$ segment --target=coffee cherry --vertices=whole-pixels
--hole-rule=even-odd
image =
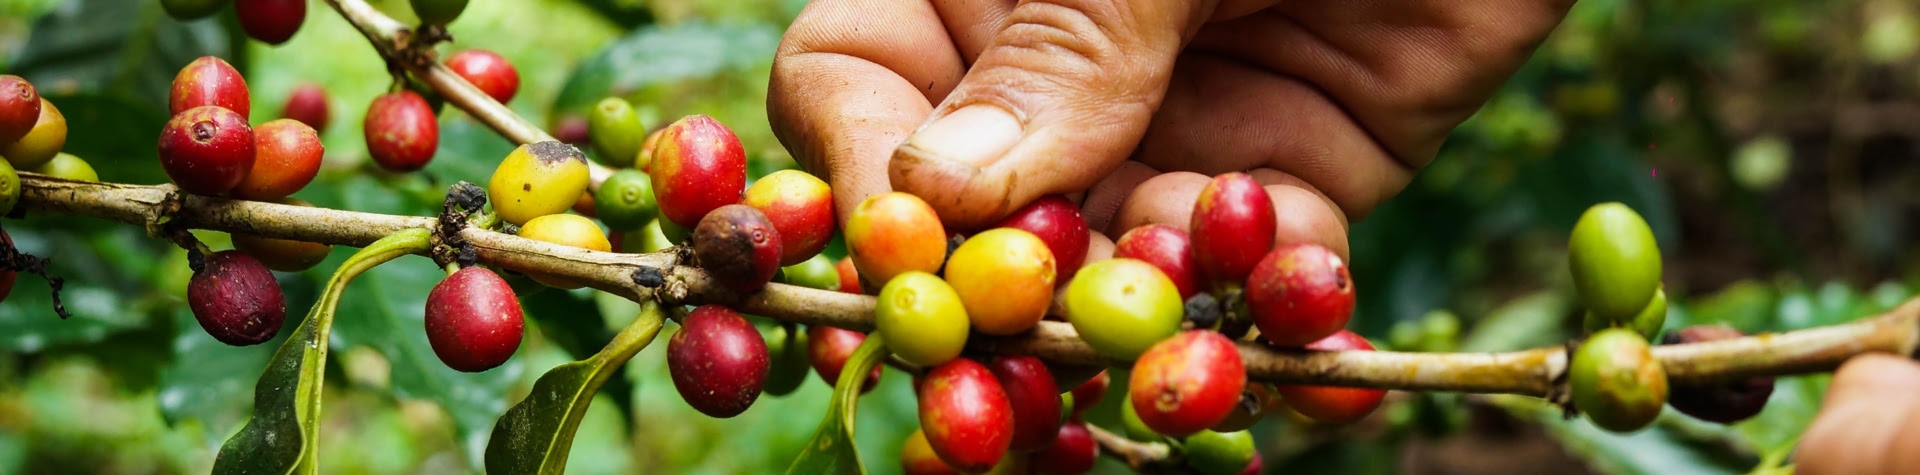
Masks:
[[[838,274],[832,259],[823,254],[818,254],[799,264],[782,268],[781,274],[784,278],[784,282],[793,285],[822,290],[837,291],[840,283]]]
[[[42,103],[36,88],[24,78],[14,75],[0,75],[0,145],[10,144],[19,140],[32,130],[40,118]]]
[[[1239,283],[1245,281],[1256,265],[1273,247],[1277,224],[1272,203],[1266,191],[1251,175],[1240,172],[1231,172],[1214,177],[1202,190],[1195,205],[1189,226],[1195,261],[1203,276],[1213,283]]]
[[[742,316],[730,309],[714,304],[694,308],[668,343],[668,367],[675,387],[686,402],[704,414],[717,418],[730,418],[744,412],[758,397],[766,381],[770,365],[768,349],[759,332]]]
[[[213,15],[229,4],[231,0],[161,0],[162,9],[172,18],[181,21],[190,21],[205,18]]]
[[[248,36],[256,40],[272,45],[279,45],[284,43],[297,33],[305,19],[307,9],[306,0],[235,0],[235,10],[241,26]]]
[[[903,442],[901,458],[903,475],[956,475],[960,473],[942,461],[934,451],[927,439],[924,430],[917,429]]]
[[[1646,340],[1633,330],[1622,328],[1611,328],[1592,334],[1576,351],[1568,368],[1573,402],[1596,426],[1609,431],[1621,433],[1638,431],[1655,420],[1668,399],[1668,384],[1663,367],[1652,355]]]
[[[1150,224],[1130,229],[1116,241],[1113,257],[1138,259],[1156,266],[1174,283],[1183,302],[1202,291],[1201,279],[1187,232],[1165,224]]]
[[[782,266],[788,266],[800,263],[824,250],[831,240],[836,229],[835,213],[832,194],[828,185],[815,176],[799,170],[785,169],[768,174],[756,181],[745,190],[742,203],[760,210],[770,219],[782,238]]]
[[[1754,417],[1764,409],[1774,389],[1774,380],[1770,378],[1750,378],[1744,380],[1702,385],[1672,385],[1668,404],[1682,413],[1700,420],[1725,424],[1731,424]],[[1685,344],[1739,338],[1745,335],[1738,330],[1724,325],[1704,325],[1688,327],[1666,335],[1661,344]]]
[[[316,131],[304,123],[290,119],[275,119],[252,129],[255,142],[254,162],[249,171],[232,191],[234,197],[247,200],[272,201],[289,196],[307,186],[316,176],[322,163],[324,147]]]
[[[569,214],[551,214],[532,219],[520,228],[519,236],[540,241],[604,252],[611,252],[611,246],[602,229],[590,219],[582,216]],[[525,273],[535,281],[553,288],[566,289],[576,289],[586,286],[583,282],[542,272],[529,272]]]
[[[1659,286],[1662,271],[1660,251],[1651,230],[1641,216],[1628,206],[1617,202],[1609,202],[1592,206],[1581,215],[1572,232],[1569,242],[1570,265],[1577,290],[1587,309],[1608,320],[1620,322],[1628,321],[1645,308]]]
[[[453,273],[436,285],[428,294],[424,317],[426,332],[430,344],[438,358],[449,367],[462,372],[482,372],[503,364],[516,352],[522,340],[524,325],[522,309],[510,285],[494,272],[482,267],[465,267]]]
[[[640,145],[638,155],[632,165],[635,168],[644,170],[649,169],[651,162],[652,164],[653,151],[665,129],[664,128],[654,130],[646,134]]]
[[[1076,422],[1068,422],[1060,427],[1053,443],[1043,450],[1031,457],[1033,473],[1044,475],[1076,475],[1091,471],[1095,464],[1099,455],[1099,447],[1092,438],[1090,432],[1084,423]]]
[[[656,148],[654,158],[648,169],[663,216],[683,226],[692,226],[713,209],[740,202],[746,179],[746,157],[740,140],[729,128],[709,116],[693,115],[681,119],[667,126]]]
[[[1244,366],[1236,346],[1221,333],[1204,330],[1189,330],[1154,345],[1135,361],[1129,386],[1130,401],[1142,422],[1155,432],[1174,437],[1185,437],[1217,424],[1232,411],[1246,385]]]
[[[250,98],[247,84],[239,72],[223,59],[215,56],[201,56],[178,71],[172,83],[169,99],[169,113],[175,115],[200,106],[216,106],[228,109],[244,118],[250,115]]]
[[[412,172],[424,168],[434,156],[439,142],[439,132],[434,112],[426,100],[414,91],[403,90],[379,95],[370,105],[363,123],[364,136],[371,158],[383,169],[394,172]]]
[[[201,106],[174,116],[161,133],[158,149],[162,167],[173,183],[186,192],[207,195],[220,195],[232,190],[249,174],[255,162],[256,144],[254,133],[244,117],[233,111],[216,106]]]
[[[1060,281],[1070,280],[1084,263],[1089,245],[1089,231],[1085,220],[1078,207],[1062,195],[1048,195],[1024,206],[1000,222],[997,227],[1016,228],[1030,232],[1042,240],[1055,258],[1055,274]]]
[[[325,91],[320,85],[309,83],[302,83],[293,89],[282,109],[282,118],[294,119],[307,125],[318,133],[324,131],[330,120],[331,114],[331,108]]]
[[[1166,438],[1146,425],[1141,419],[1135,407],[1129,400],[1120,404],[1122,412],[1122,424],[1126,435],[1129,439],[1142,442],[1160,442]]]
[[[793,326],[775,326],[763,336],[767,346],[770,361],[767,378],[763,390],[764,394],[777,397],[792,393],[804,382],[811,371],[806,336],[804,332]]]
[[[62,152],[58,154],[51,160],[30,171],[32,172],[68,180],[87,182],[100,182],[98,175],[92,166],[82,159],[74,155]]]
[[[1252,460],[1248,464],[1238,475],[1258,475],[1263,473],[1263,456],[1256,450],[1253,454]]]
[[[21,188],[20,179],[15,168],[4,160],[0,160],[0,216],[10,214],[18,202],[21,194]]]
[[[723,206],[707,214],[693,232],[693,251],[702,267],[725,287],[742,294],[759,292],[780,268],[781,237],[766,216],[754,208],[744,205],[735,204]]]
[[[1331,424],[1343,424],[1358,421],[1375,411],[1381,404],[1387,392],[1379,389],[1327,386],[1279,385],[1274,387],[1288,405],[1297,412],[1319,422]],[[1306,345],[1306,350],[1317,351],[1374,351],[1374,346],[1364,338],[1350,331],[1340,330],[1334,334]]]
[[[497,166],[489,181],[488,198],[499,219],[522,226],[536,218],[565,212],[586,192],[590,182],[589,172],[584,154],[572,146],[555,140],[521,145],[508,154]]]
[[[592,197],[594,214],[609,227],[617,231],[629,231],[643,228],[658,216],[658,206],[652,189],[651,178],[643,171],[632,169],[620,169],[609,176],[595,191]]]
[[[520,80],[517,70],[506,58],[492,51],[479,49],[470,49],[456,52],[444,61],[448,68],[501,104],[506,104],[516,95]]]
[[[860,284],[860,280],[857,269],[850,257],[844,257],[836,262],[835,266],[839,279],[838,291],[845,293],[862,294],[863,292]]]
[[[1043,319],[1052,301],[1055,275],[1054,259],[1045,242],[1027,231],[1013,228],[997,228],[974,235],[959,246],[948,260],[944,276],[959,295],[976,331],[991,335],[1012,335],[1027,331]]]
[[[1063,421],[1062,416],[1061,398],[1052,375],[1043,362],[1036,357],[1024,355],[1003,355],[992,359],[988,366],[1007,397],[1013,418],[1013,431],[1009,449],[1016,452],[1033,452],[1042,450],[1053,443]]]
[[[1205,475],[1231,475],[1240,473],[1253,461],[1255,453],[1254,441],[1251,434],[1243,430],[1230,432],[1202,431],[1186,438],[1184,444],[1187,465]]]
[[[1012,410],[1005,392],[990,371],[979,363],[967,358],[958,358],[930,370],[918,386],[920,423],[931,446],[940,459],[960,471],[972,473],[983,472],[994,467],[1008,450],[1014,428]]]
[[[1209,429],[1216,432],[1232,432],[1246,430],[1250,428],[1261,420],[1277,406],[1278,395],[1272,390],[1270,385],[1250,382],[1241,396],[1241,401],[1234,406],[1234,410],[1224,419]]]
[[[1323,246],[1303,243],[1284,246],[1275,249],[1263,258],[1248,277],[1245,296],[1254,323],[1261,333],[1261,337],[1278,346],[1296,347],[1322,339],[1344,328],[1351,318],[1355,300],[1355,290],[1347,266],[1342,258]]]
[[[866,334],[827,325],[811,325],[806,332],[809,359],[813,368],[829,386],[837,385],[842,369],[857,347],[865,341]],[[876,365],[862,385],[861,390],[863,394],[874,389],[882,373],[880,365]]]
[[[1111,378],[1107,370],[1101,370],[1096,375],[1072,389],[1070,393],[1075,403],[1071,418],[1078,421],[1082,414],[1087,410],[1099,404],[1103,399],[1111,383]]]
[[[931,206],[917,196],[901,192],[887,192],[867,197],[850,213],[843,231],[849,255],[860,275],[871,282],[885,282],[900,274],[910,271],[938,273],[946,257],[947,233]]]
[[[239,251],[225,250],[206,256],[204,268],[193,275],[188,284],[187,298],[190,309],[203,329],[220,342],[234,346],[250,346],[268,341],[280,330],[285,319],[286,305],[282,291],[271,271],[256,259]]]
[[[0,142],[0,155],[18,169],[31,169],[49,161],[63,149],[67,138],[67,122],[65,117],[53,104],[42,97],[40,101],[39,114],[30,131],[16,141],[8,143]]]
[[[596,158],[604,164],[615,167],[634,167],[643,171],[647,167],[635,165],[643,139],[647,136],[647,132],[631,103],[619,97],[607,97],[596,103],[588,118],[588,128]]]
[[[1584,315],[1583,326],[1587,333],[1592,333],[1609,327],[1618,326],[1634,329],[1650,341],[1660,339],[1660,332],[1664,325],[1668,311],[1668,303],[1663,287],[1657,288],[1653,297],[1644,309],[1637,313],[1631,320],[1619,322],[1610,321],[1589,310]]]
[[[590,147],[591,135],[589,120],[585,115],[576,113],[562,113],[558,118],[554,119],[550,129],[557,140],[579,147]],[[638,169],[645,170],[645,167],[634,167]]]
[[[968,316],[959,297],[947,282],[931,274],[918,271],[910,271],[887,282],[879,294],[875,314],[877,331],[889,342],[889,349],[905,361],[920,366],[937,366],[958,357],[965,346],[970,328]]]
[[[469,0],[410,0],[410,4],[415,14],[421,21],[423,25],[433,25],[444,26],[455,20],[463,11]]]
[[[1154,266],[1143,261],[1125,258],[1116,258],[1096,262],[1086,266],[1068,286],[1063,311],[1081,339],[1102,355],[1123,360],[1132,360],[1153,345],[1176,334],[1180,328],[1183,305],[1172,282]]]

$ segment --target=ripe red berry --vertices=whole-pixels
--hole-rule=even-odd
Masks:
[[[315,178],[321,165],[324,148],[316,131],[302,122],[290,119],[276,119],[254,128],[255,147],[254,162],[249,171],[232,191],[234,197],[248,200],[275,201],[293,194],[306,186]]]
[[[36,88],[22,77],[14,75],[0,75],[0,145],[16,142],[32,130],[40,117],[41,101]]]
[[[256,258],[238,251],[224,250],[206,256],[203,269],[192,276],[188,284],[187,297],[189,306],[201,327],[217,340],[232,346],[249,346],[269,341],[280,329],[285,319],[286,305],[281,288],[270,270]]]
[[[300,29],[307,12],[307,0],[235,0],[235,11],[242,29],[253,39],[273,45],[280,45],[287,41]]]
[[[493,271],[479,267],[465,267],[435,285],[428,295],[424,317],[426,333],[431,346],[441,361],[451,368],[465,372],[481,372],[497,367],[505,362],[515,353],[522,340],[524,325],[522,309],[510,285]]]
[[[211,105],[226,108],[245,118],[250,115],[250,100],[249,91],[244,79],[239,72],[223,59],[213,56],[202,56],[180,69],[173,81],[170,96],[170,114],[177,115],[182,112],[197,107]]]
[[[1246,383],[1244,364],[1233,342],[1220,333],[1206,330],[1188,330],[1152,346],[1135,361],[1129,386],[1129,401],[1143,423],[1155,432],[1172,437],[1184,437],[1209,428],[1227,417],[1239,400]]]
[[[1344,328],[1350,320],[1355,302],[1354,287],[1344,260],[1327,248],[1314,244],[1292,244],[1275,249],[1259,262],[1246,284],[1246,300],[1261,337],[1276,345],[1296,347],[1322,339]]]
[[[720,207],[709,213],[700,221],[693,234],[693,251],[701,266],[714,278],[729,289],[742,294],[757,292],[763,288],[780,268],[781,250],[781,236],[764,214],[750,206],[735,204]]]
[[[1075,475],[1089,472],[1093,469],[1099,454],[1099,448],[1085,424],[1080,422],[1070,422],[1061,426],[1055,439],[1047,448],[1031,457],[1032,469],[1035,473],[1043,475]]]
[[[704,304],[688,314],[668,345],[668,367],[675,388],[688,404],[710,417],[729,418],[745,412],[759,396],[765,384],[771,363],[768,347],[758,330],[740,314],[724,306]]]
[[[1036,357],[1023,355],[1008,355],[994,358],[989,365],[989,370],[993,373],[1006,395],[1012,409],[1013,429],[1010,450],[1017,452],[1032,452],[1041,450],[1052,444],[1059,431],[1061,421],[1061,401],[1055,381],[1043,362]]]
[[[955,359],[930,370],[919,385],[919,420],[929,442],[940,459],[956,469],[970,473],[984,472],[997,464],[1010,447],[1013,430],[1013,415],[1007,396],[991,372],[983,365],[964,357]]]
[[[365,138],[371,157],[381,168],[396,172],[411,172],[424,168],[436,153],[439,139],[439,131],[434,113],[424,98],[413,92],[403,90],[381,95],[371,103],[363,125]]]
[[[501,104],[506,104],[516,95],[520,80],[517,71],[507,59],[500,55],[491,51],[479,49],[470,49],[456,52],[445,61],[447,67]]]
[[[317,132],[324,132],[331,118],[331,110],[325,90],[320,85],[309,83],[303,83],[293,89],[282,110],[282,117],[296,120],[306,124]]]
[[[838,291],[846,293],[861,294],[862,290],[859,279],[858,272],[851,259],[844,257],[836,263],[836,269],[840,281]]]
[[[1214,177],[1202,190],[1195,205],[1189,226],[1195,260],[1202,274],[1213,283],[1238,283],[1244,281],[1255,265],[1273,246],[1277,224],[1272,203],[1265,189],[1250,174],[1233,172]]]
[[[1276,385],[1276,390],[1287,404],[1301,414],[1320,422],[1334,424],[1342,424],[1357,421],[1372,413],[1381,403],[1388,391],[1377,389],[1327,386]],[[1364,338],[1350,331],[1341,330],[1334,334],[1306,345],[1306,349],[1316,351],[1340,351],[1344,350],[1373,351],[1374,347]]]
[[[999,223],[996,227],[1010,227],[1025,230],[1040,238],[1054,255],[1056,282],[1067,282],[1079,269],[1085,260],[1089,245],[1089,231],[1084,217],[1077,206],[1062,195],[1048,195],[1024,206]]]
[[[1187,232],[1165,224],[1149,224],[1133,228],[1123,234],[1115,244],[1113,258],[1132,258],[1147,262],[1158,268],[1174,283],[1183,302],[1203,290],[1198,266],[1194,261],[1193,249]]]
[[[858,346],[864,342],[867,334],[826,325],[811,325],[807,329],[808,354],[811,366],[830,387],[837,384],[844,366]],[[876,365],[862,385],[861,392],[866,393],[874,388],[882,374],[880,366]]]
[[[1077,420],[1086,411],[1097,405],[1104,397],[1111,383],[1111,378],[1106,370],[1102,370],[1092,378],[1071,390],[1072,397],[1074,402],[1072,417]]]
[[[836,230],[836,221],[831,190],[828,184],[816,177],[803,171],[788,169],[773,172],[756,181],[744,191],[742,203],[757,209],[767,216],[779,231],[782,253],[781,266],[797,265],[818,254],[829,244]]]
[[[158,145],[158,151],[163,169],[172,181],[183,190],[191,193],[207,195],[219,195],[230,191],[242,181],[251,170],[255,161],[256,143],[254,133],[244,117],[233,111],[216,106],[201,106],[175,115],[162,131]]]
[[[709,212],[722,206],[738,203],[742,198],[746,177],[746,156],[740,140],[731,130],[713,118],[703,115],[693,115],[681,119],[667,126],[656,146],[649,172],[662,216],[682,226],[692,227]]]

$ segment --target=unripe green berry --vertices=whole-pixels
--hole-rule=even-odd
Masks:
[[[4,160],[0,160],[0,215],[10,214],[20,198],[21,188],[20,180],[17,172],[11,164]]]
[[[1241,473],[1253,459],[1255,450],[1253,436],[1246,430],[1223,433],[1209,430],[1200,432],[1186,438],[1184,446],[1187,464],[1201,473],[1209,475],[1231,475]]]
[[[626,100],[616,97],[609,97],[601,100],[594,107],[589,117],[589,134],[593,149],[601,162],[614,167],[632,167],[639,154],[641,144],[647,133],[632,105]]]
[[[1662,269],[1660,251],[1650,228],[1638,213],[1620,202],[1610,202],[1592,206],[1580,217],[1573,230],[1569,242],[1570,265],[1577,290],[1587,309],[1608,320],[1627,321],[1645,308],[1660,284]]]
[[[595,191],[593,200],[595,213],[607,226],[616,231],[629,231],[643,228],[658,215],[658,205],[654,196],[650,177],[643,171],[632,169],[621,169],[609,176]]]
[[[1667,299],[1663,287],[1656,290],[1653,298],[1642,311],[1638,312],[1631,320],[1623,321],[1610,321],[1591,311],[1584,313],[1583,326],[1587,333],[1593,333],[1611,327],[1623,327],[1633,329],[1644,337],[1651,341],[1658,339],[1665,322],[1668,311]]]
[[[424,25],[436,25],[445,26],[457,18],[464,10],[469,0],[410,0],[411,7]]]
[[[1595,425],[1612,432],[1624,433],[1640,430],[1657,418],[1667,401],[1669,389],[1664,368],[1653,357],[1647,340],[1635,331],[1624,328],[1609,328],[1593,334],[1576,351],[1568,368],[1573,402]]]

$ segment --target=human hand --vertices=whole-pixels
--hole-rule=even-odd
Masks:
[[[1357,2],[1246,0],[1171,2],[1055,1],[1051,2],[977,1],[815,0],[790,25],[773,66],[768,107],[775,133],[806,169],[831,181],[841,218],[866,197],[893,189],[920,195],[953,227],[982,228],[1042,195],[1064,193],[1079,199],[1092,230],[1115,234],[1149,222],[1186,227],[1194,200],[1212,174],[1247,170],[1267,187],[1278,216],[1279,242],[1316,242],[1347,255],[1346,225],[1396,193],[1431,159],[1450,130],[1480,107],[1562,18],[1572,1],[1424,0]]]
[[[1795,472],[1806,475],[1837,474],[1856,475],[1910,473],[1920,465],[1920,452],[1913,449],[1920,440],[1920,401],[1913,396],[1920,392],[1920,363],[1897,356],[1870,354],[1852,358],[1837,371],[1830,385],[1821,410],[1803,435],[1796,456]]]

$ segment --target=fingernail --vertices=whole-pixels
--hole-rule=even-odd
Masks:
[[[1022,129],[1019,120],[1004,108],[987,104],[976,104],[960,108],[924,126],[906,141],[906,145],[919,149],[922,153],[963,163],[976,167],[984,167],[995,161],[1015,145],[1021,139]]]

